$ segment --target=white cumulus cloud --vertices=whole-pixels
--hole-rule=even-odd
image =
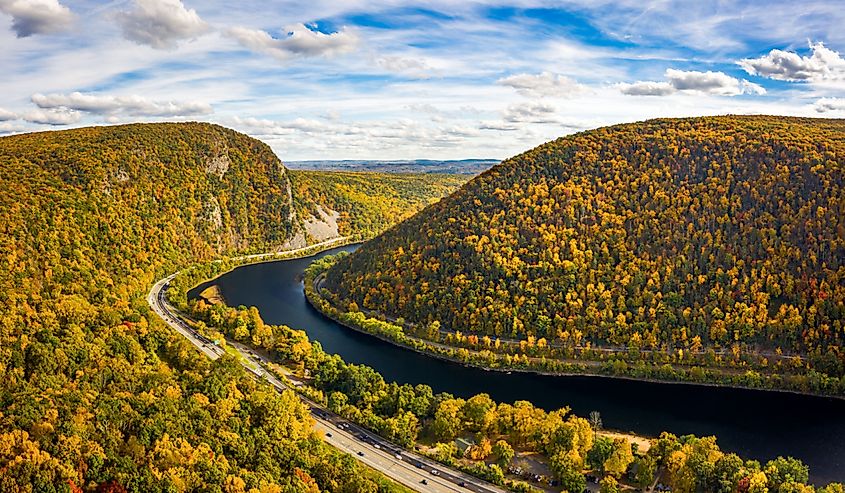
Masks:
[[[519,93],[526,96],[542,96],[569,97],[584,92],[585,88],[580,84],[574,80],[563,75],[547,72],[543,72],[539,74],[529,74],[527,73],[517,74],[497,80],[497,84],[510,87],[514,89]]]
[[[118,20],[126,38],[137,43],[147,45],[157,49],[174,49],[179,41],[195,38],[208,30],[208,24],[202,20],[194,9],[187,9],[180,0],[134,0],[134,9],[118,14]]]
[[[251,50],[269,55],[279,60],[284,61],[296,57],[328,57],[349,52],[355,49],[359,42],[358,36],[353,32],[344,28],[337,32],[328,34],[312,30],[300,23],[291,25],[285,27],[286,36],[282,38],[275,38],[265,31],[240,27],[234,27],[228,30],[228,34],[243,46]]]
[[[649,96],[665,96],[673,93],[677,90],[668,82],[647,81],[639,81],[632,83],[622,83],[618,85],[619,91],[626,95]]]
[[[829,98],[822,98],[816,101],[813,107],[817,112],[822,113],[830,112],[845,111],[845,98],[838,98],[833,97]]]
[[[678,92],[703,94],[723,96],[735,96],[743,94],[762,95],[766,93],[766,89],[759,85],[743,79],[737,79],[722,72],[708,71],[685,71],[670,68],[665,71],[665,81],[640,81],[633,83],[622,83],[617,85],[618,90],[626,95],[647,96],[667,96]]]
[[[380,67],[390,72],[399,73],[418,78],[426,78],[430,76],[433,68],[424,60],[420,58],[415,58],[399,56],[384,56],[376,59],[376,64]]]
[[[18,118],[18,115],[10,111],[0,108],[0,121],[5,121],[14,120]]]
[[[737,62],[747,73],[773,79],[787,81],[819,82],[828,81],[845,81],[845,61],[839,53],[826,47],[822,42],[810,45],[812,56],[802,56],[796,53],[775,49],[771,50],[768,54],[758,58],[743,59]]]
[[[466,143],[467,139],[480,136],[479,129],[458,124],[430,126],[411,119],[354,121],[346,122],[339,121],[329,122],[303,118],[284,121],[278,121],[266,119],[233,117],[230,122],[233,127],[270,141],[291,143],[304,141],[303,137],[318,137],[322,148],[329,147],[345,149],[375,148],[380,149],[395,149],[399,146],[414,145],[435,149],[456,147]]]
[[[479,125],[480,130],[507,131],[509,132],[519,130],[518,126],[512,123],[508,123],[503,121],[482,121]]]
[[[78,122],[81,117],[80,113],[72,110],[64,109],[46,110],[39,109],[29,111],[22,116],[23,120],[32,123],[52,125],[69,125]]]
[[[668,81],[676,90],[683,91],[696,91],[709,94],[726,95],[737,95],[742,93],[739,80],[721,72],[705,71],[707,72],[693,71],[685,71],[673,69],[667,69],[665,75]]]
[[[556,109],[554,106],[540,102],[529,102],[509,105],[503,115],[505,122],[514,123],[557,123],[559,119],[555,118]]]
[[[762,86],[744,79],[740,81],[740,92],[743,94],[764,95],[767,93],[766,89]]]
[[[85,112],[93,114],[110,115],[124,114],[131,116],[143,116],[164,117],[206,115],[214,111],[208,103],[193,101],[154,101],[136,95],[122,96],[88,94],[75,92],[68,94],[34,94],[30,99],[41,109],[60,109]]]
[[[67,28],[72,22],[74,17],[70,9],[55,0],[0,0],[0,11],[12,17],[12,28],[19,38],[27,37],[36,34],[46,34],[58,32]]]

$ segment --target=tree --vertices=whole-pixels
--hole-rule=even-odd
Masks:
[[[492,451],[493,456],[495,457],[498,464],[503,467],[507,467],[511,462],[515,455],[513,448],[504,440],[497,440],[493,446]]]
[[[393,417],[387,419],[388,426],[390,430],[389,434],[391,438],[402,445],[409,447],[413,445],[416,440],[419,427],[419,422],[417,417],[412,413],[408,411],[404,411]]]
[[[550,457],[549,465],[551,470],[555,477],[559,482],[564,491],[576,493],[581,493],[586,486],[586,481],[582,471],[583,467],[583,463],[574,451],[568,452],[560,452]]]
[[[747,493],[768,493],[767,478],[764,472],[760,471],[754,471],[751,475],[747,477]]]
[[[612,476],[607,476],[600,481],[600,493],[619,493],[619,488],[617,480]]]
[[[482,393],[469,398],[465,403],[462,410],[465,418],[468,422],[470,431],[479,431],[486,432],[495,420],[495,415],[496,403],[492,400],[488,394]]]
[[[441,402],[437,408],[432,426],[432,430],[437,438],[444,441],[453,440],[462,429],[463,418],[462,413],[462,408],[464,403],[463,399],[448,399]]]
[[[665,459],[664,463],[668,474],[670,486],[679,493],[693,492],[701,490],[711,490],[723,487],[716,478],[715,473],[718,461],[724,454],[719,450],[714,437],[699,438],[692,436],[685,436],[680,439],[679,447],[675,448]]]
[[[604,473],[605,464],[615,450],[615,445],[613,440],[603,436],[599,436],[594,442],[592,447],[587,454],[587,462],[590,467]]]
[[[328,397],[328,408],[336,413],[340,413],[344,407],[348,404],[348,399],[345,393],[335,391],[330,393]]]
[[[566,424],[573,432],[572,441],[572,445],[578,452],[581,457],[586,457],[587,453],[591,449],[594,442],[594,434],[591,430],[591,427],[587,419],[572,415],[568,419]]]
[[[832,483],[817,490],[817,493],[845,493],[845,485],[838,483]]]
[[[438,460],[445,463],[449,463],[458,453],[458,449],[454,442],[440,442],[435,445],[436,452],[436,456]]]
[[[490,440],[484,437],[476,444],[469,449],[469,455],[471,459],[476,460],[483,460],[487,458],[492,452],[492,446]]]
[[[440,332],[441,326],[440,321],[435,320],[429,323],[427,327],[426,338],[433,341],[438,341],[440,337]]]
[[[768,481],[767,485],[770,491],[776,491],[782,484],[795,482],[796,483],[806,483],[809,478],[809,468],[799,460],[791,457],[784,458],[779,456],[776,459],[769,461],[764,469]]]
[[[603,425],[600,413],[597,411],[591,411],[589,414],[589,421],[594,433],[596,433],[601,430]]]
[[[794,482],[784,482],[786,483],[781,483],[777,490],[777,493],[817,493],[816,489],[810,485]]]
[[[495,484],[500,485],[504,483],[505,477],[503,470],[499,466],[495,464],[488,465],[488,471],[487,480]]]
[[[635,479],[636,483],[641,489],[645,489],[653,484],[656,478],[657,465],[657,461],[655,457],[651,455],[646,455],[636,458],[635,461],[637,466]]]
[[[628,466],[634,460],[630,442],[622,437],[613,441],[613,448],[609,457],[605,460],[603,468],[605,472],[618,478],[627,471]]]
[[[717,459],[714,466],[713,475],[713,487],[716,493],[730,493],[736,490],[737,484],[740,478],[740,473],[744,467],[744,462],[740,457],[733,453],[726,454]]]

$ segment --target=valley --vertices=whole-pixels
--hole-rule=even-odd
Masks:
[[[811,479],[818,484],[842,480],[844,450],[838,448],[845,434],[841,417],[845,409],[845,401],[785,393],[723,388],[684,384],[665,384],[597,377],[558,377],[486,371],[421,355],[347,328],[325,318],[310,306],[304,296],[301,275],[312,259],[243,266],[192,290],[188,296],[195,297],[208,285],[217,285],[231,305],[256,306],[266,322],[303,330],[329,353],[339,354],[346,362],[371,366],[387,380],[410,385],[427,384],[436,392],[446,392],[465,399],[484,391],[499,403],[526,400],[549,411],[568,405],[576,415],[586,416],[592,411],[600,411],[605,427],[655,437],[664,431],[701,436],[716,435],[722,449],[765,462],[781,455],[799,457],[810,466]],[[808,409],[814,409],[813,421],[796,422],[795,417]],[[358,247],[348,246],[322,253],[317,258]]]
[[[351,424],[301,394],[299,397],[308,408],[315,423],[315,429],[319,430],[327,443],[351,455],[363,463],[413,490],[423,483],[429,486],[425,491],[448,492],[461,490],[474,491],[480,493],[496,493],[505,491],[458,471],[451,471],[425,458],[382,439],[355,424]],[[287,372],[281,375],[282,381],[274,375],[273,362],[265,356],[231,340],[223,344],[231,349],[225,350],[197,332],[195,323],[170,305],[166,296],[169,285],[179,273],[163,278],[153,286],[147,298],[148,303],[153,310],[200,351],[214,361],[232,351],[245,370],[255,375],[258,380],[265,381],[278,392],[288,391],[302,383]],[[330,248],[333,244],[345,242],[347,238],[338,238],[298,249],[283,252],[285,259],[308,258],[316,250]],[[251,255],[239,257],[235,261],[258,262],[280,256],[275,253],[264,255]]]
[[[404,233],[409,250],[438,239],[437,226],[419,225],[510,164],[501,165],[467,182],[467,176],[288,171],[263,144],[221,127],[202,123],[99,127],[2,139],[1,158],[7,171],[1,204],[7,230],[4,318],[4,407],[6,484],[57,484],[154,490],[178,483],[186,490],[212,484],[224,473],[231,484],[261,484],[271,474],[274,487],[314,485],[330,490],[370,491],[437,490],[518,491],[628,488],[683,487],[682,477],[709,484],[767,478],[775,489],[787,484],[834,493],[841,478],[843,400],[755,390],[648,381],[697,379],[706,384],[718,373],[695,369],[709,357],[739,379],[722,383],[748,387],[780,377],[795,390],[837,394],[837,331],[818,333],[824,344],[804,354],[752,352],[749,344],[696,351],[695,346],[648,348],[612,340],[614,346],[568,345],[569,325],[548,340],[516,329],[536,326],[520,322],[507,334],[465,333],[444,324],[403,320],[375,301],[385,291],[371,288],[360,304],[337,295],[336,273],[370,257],[401,230],[426,232],[424,239]],[[397,293],[407,292],[419,279],[415,266],[402,268],[402,255],[388,262],[369,259],[360,264],[411,275],[395,284]],[[837,304],[825,303],[813,312],[834,317],[829,328],[838,329]],[[86,425],[73,416],[88,409],[108,428]],[[28,464],[23,456],[37,450],[42,469],[10,469]],[[702,476],[694,466],[702,460],[719,468],[718,476]],[[839,244],[832,239],[825,265],[837,266]],[[67,456],[62,447],[69,440],[79,440],[77,455]],[[432,246],[440,259],[466,251]],[[480,277],[491,264],[474,260],[468,264]],[[829,178],[833,200],[821,212],[834,207],[839,176]],[[551,376],[533,366],[585,376]],[[638,360],[662,364],[654,375]],[[50,401],[24,399],[33,393],[52,395]],[[355,289],[365,286],[370,273],[362,270]],[[75,471],[68,456],[89,466]],[[794,425],[811,408],[814,419]],[[446,289],[443,301],[462,292]],[[440,360],[418,352],[432,348]],[[765,372],[767,354],[775,371]],[[822,300],[838,299],[837,289]],[[203,291],[211,303],[195,299]],[[177,269],[181,274],[154,280]],[[834,281],[839,271],[825,270]]]
[[[369,0],[118,0],[0,0],[0,466],[0,493],[845,493],[845,30],[845,9],[836,1]]]

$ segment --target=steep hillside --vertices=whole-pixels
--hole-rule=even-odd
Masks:
[[[810,368],[832,375],[842,375],[845,308],[845,122],[838,120],[727,116],[721,117],[650,121],[598,129],[558,139],[506,161],[468,183],[457,192],[368,243],[330,270],[324,287],[346,305],[405,319],[420,336],[470,347],[491,347],[490,340],[466,339],[466,335],[520,340],[522,352],[566,358],[609,355],[584,349],[606,348],[656,363],[684,363],[800,373]]]
[[[303,220],[304,229],[312,239],[319,240],[334,236],[354,236],[360,238],[369,238],[419,211],[424,207],[452,192],[470,178],[463,175],[426,174],[422,173],[408,174],[366,172],[318,171],[302,171],[290,170],[289,174],[293,188],[294,201],[298,214]]]
[[[157,319],[147,307],[143,297],[156,278],[192,261],[211,258],[225,252],[260,251],[282,247],[298,232],[286,170],[266,145],[230,130],[207,124],[151,124],[79,129],[0,138],[0,377],[0,491],[137,491],[306,491],[375,491],[382,480],[364,472],[355,461],[330,449],[313,431],[309,414],[292,393],[278,394],[248,379],[235,361],[225,358],[212,364]]]

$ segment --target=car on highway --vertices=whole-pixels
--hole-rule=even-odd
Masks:
[[[428,483],[426,479],[422,479],[420,482],[421,484],[425,485],[429,484]]]
[[[358,450],[357,455],[363,457],[364,455],[365,454],[361,451],[359,451]]]
[[[324,435],[329,438],[333,436],[332,433],[328,432]]]
[[[439,471],[435,469],[431,469],[430,474],[435,476],[439,475]]]
[[[402,460],[402,456],[400,454],[396,454],[395,457],[396,459],[401,460]]]

